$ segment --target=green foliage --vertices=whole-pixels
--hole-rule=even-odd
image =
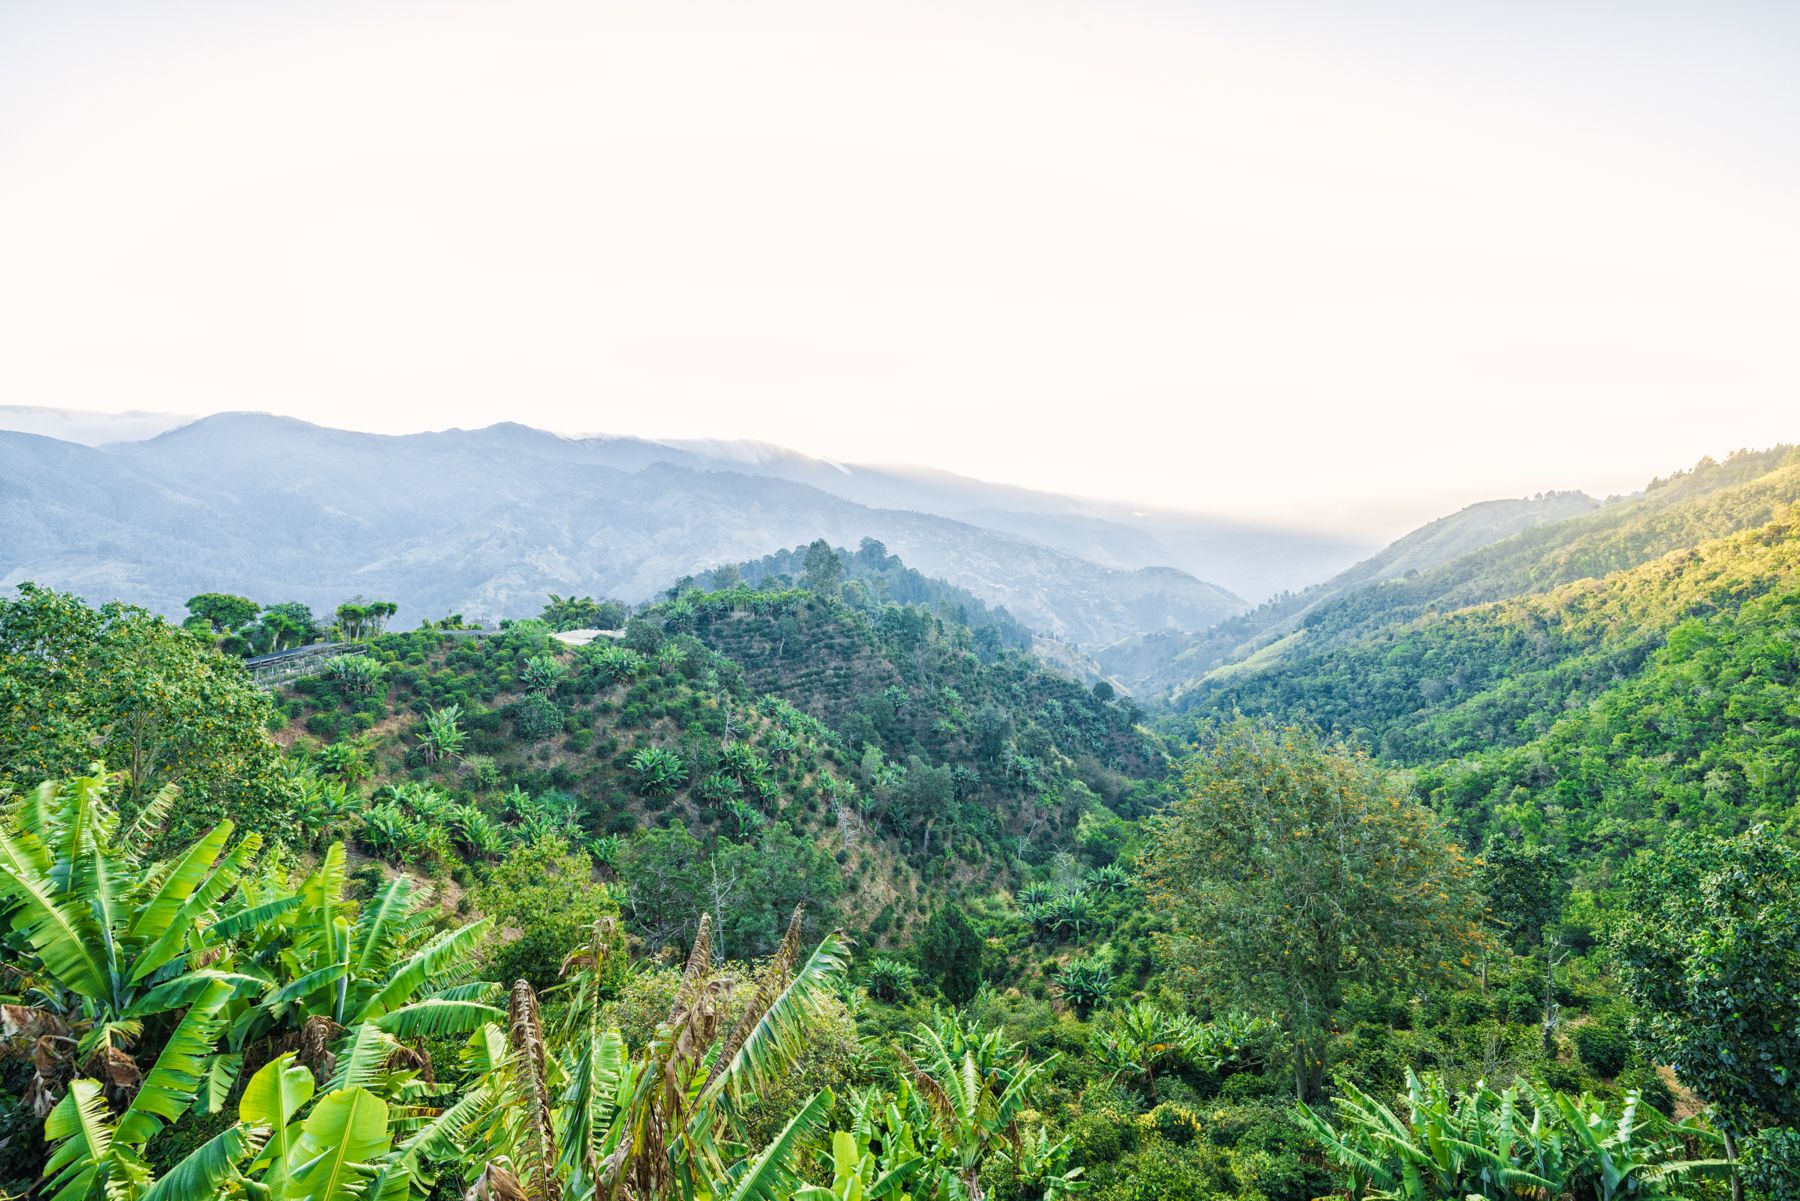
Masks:
[[[327,660],[324,667],[324,674],[341,685],[347,692],[364,695],[373,694],[383,685],[387,671],[385,665],[365,655],[338,655]]]
[[[680,755],[663,748],[652,746],[641,748],[631,758],[631,770],[636,774],[638,791],[645,796],[666,796],[672,794],[687,779],[687,767]]]
[[[516,848],[504,861],[486,873],[475,898],[481,910],[495,918],[502,935],[484,951],[487,976],[504,981],[527,980],[540,991],[558,984],[565,955],[582,944],[598,921],[617,918],[619,910],[609,890],[596,882],[591,857],[553,836]],[[614,966],[623,968],[622,959],[615,957]],[[609,976],[608,987],[617,982]]]
[[[1723,1129],[1740,1139],[1760,1127],[1800,1125],[1800,995],[1793,986],[1800,977],[1800,947],[1793,935],[1800,927],[1800,853],[1791,842],[1759,827],[1729,840],[1683,835],[1627,869],[1612,932],[1612,946],[1626,994],[1642,1014],[1644,1035],[1657,1058],[1672,1065],[1681,1081],[1714,1106]]]
[[[932,912],[920,935],[919,948],[921,967],[947,1000],[955,1004],[965,1003],[973,997],[981,981],[983,942],[959,907],[943,904]]]
[[[80,775],[99,759],[121,774],[113,798],[126,814],[138,812],[168,784],[180,784],[184,797],[154,841],[173,843],[190,838],[228,814],[283,836],[292,831],[293,792],[279,768],[278,752],[264,731],[270,712],[267,698],[253,687],[238,664],[213,650],[210,637],[197,637],[139,609],[112,603],[93,610],[74,597],[23,584],[14,599],[0,599],[0,764],[0,788],[23,790],[45,779]]]
[[[871,997],[891,1004],[903,1002],[910,997],[918,977],[918,971],[910,964],[886,956],[876,956],[870,961],[865,977],[865,986]]]
[[[1294,1040],[1296,1090],[1303,1100],[1322,1092],[1326,1033],[1342,1001],[1342,982],[1353,973],[1368,979],[1442,978],[1479,944],[1471,866],[1397,781],[1359,753],[1330,745],[1310,729],[1277,727],[1240,719],[1220,729],[1184,769],[1185,795],[1158,819],[1143,867],[1150,889],[1176,922],[1164,945],[1194,987],[1279,1016]]]
[[[1592,1197],[1605,1201],[1621,1198],[1689,1198],[1694,1180],[1722,1173],[1722,1160],[1689,1158],[1691,1146],[1716,1147],[1718,1138],[1698,1123],[1673,1124],[1629,1097],[1618,1110],[1587,1095],[1576,1098],[1519,1085],[1500,1094],[1484,1087],[1456,1095],[1436,1079],[1409,1075],[1404,1118],[1351,1085],[1338,1100],[1336,1127],[1302,1104],[1302,1119],[1341,1170],[1350,1196],[1415,1201],[1450,1198],[1501,1201],[1523,1195]]]
[[[461,726],[462,709],[459,705],[452,704],[429,710],[424,718],[424,728],[417,735],[428,766],[441,760],[461,758],[467,743],[466,733]]]
[[[618,629],[624,626],[628,613],[627,607],[620,602],[609,600],[596,601],[593,597],[566,597],[550,594],[549,599],[539,616],[540,620],[556,632],[580,629]]]
[[[544,695],[534,694],[522,699],[515,708],[513,715],[514,728],[519,737],[529,743],[539,743],[564,729],[564,711],[555,701]]]
[[[1073,958],[1058,969],[1053,978],[1058,993],[1074,1007],[1077,1013],[1084,1017],[1091,1011],[1103,1005],[1110,997],[1115,985],[1113,974],[1106,964],[1094,958]]]

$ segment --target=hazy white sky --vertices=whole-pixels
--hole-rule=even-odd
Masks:
[[[566,431],[756,438],[843,460],[917,462],[1025,485],[1386,533],[1474,499],[1561,487],[1622,491],[1707,453],[1800,438],[1800,5],[1657,0],[1345,2],[670,0],[654,3],[0,3],[0,402],[105,409],[271,409],[330,424],[393,432],[512,419]]]

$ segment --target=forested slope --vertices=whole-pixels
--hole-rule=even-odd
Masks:
[[[1642,493],[1612,499],[1596,508],[1581,494],[1555,493],[1498,512],[1480,505],[1422,528],[1369,560],[1312,589],[1276,599],[1194,636],[1151,634],[1107,648],[1098,658],[1121,678],[1140,678],[1152,693],[1172,691],[1177,708],[1206,707],[1213,673],[1235,677],[1244,666],[1259,670],[1308,654],[1322,655],[1338,645],[1435,613],[1535,592],[1633,567],[1672,551],[1767,523],[1781,506],[1800,501],[1800,451],[1786,446],[1741,453],[1651,482]],[[1478,549],[1450,554],[1472,541]]]

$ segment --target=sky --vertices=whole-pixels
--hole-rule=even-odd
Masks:
[[[399,432],[515,420],[565,432],[755,439],[842,461],[921,464],[1032,487],[1384,537],[1472,501],[1560,488],[1619,493],[1706,456],[1800,437],[1800,4],[1652,0],[1262,0],[958,0],[685,0],[657,3],[0,3],[0,402],[100,410],[270,410],[347,428]]]

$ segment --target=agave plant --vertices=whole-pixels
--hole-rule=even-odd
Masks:
[[[1334,1126],[1302,1103],[1299,1118],[1344,1172],[1350,1197],[1415,1201],[1452,1197],[1493,1201],[1525,1195],[1590,1197],[1602,1201],[1624,1198],[1661,1201],[1692,1195],[1683,1182],[1691,1176],[1728,1176],[1729,1164],[1723,1159],[1688,1160],[1688,1145],[1719,1147],[1722,1137],[1692,1121],[1677,1124],[1640,1105],[1636,1091],[1630,1092],[1618,1110],[1585,1094],[1577,1098],[1520,1084],[1499,1094],[1483,1085],[1457,1095],[1434,1075],[1422,1079],[1409,1070],[1404,1119],[1363,1091],[1348,1085],[1335,1105],[1340,1125]]]
[[[149,1018],[188,1007],[203,993],[216,997],[219,1005],[259,982],[231,970],[224,937],[215,923],[218,910],[258,852],[261,838],[250,834],[229,850],[233,823],[222,822],[166,864],[147,861],[146,847],[177,798],[174,788],[164,788],[128,826],[123,826],[108,797],[112,779],[97,765],[94,774],[64,782],[49,782],[11,803],[0,822],[0,913],[13,932],[4,942],[7,960],[31,981],[39,1004],[6,1007],[5,1024],[13,1036],[29,1036],[37,1069],[25,1096],[36,1112],[44,1113],[67,1078],[78,1069],[96,1076],[118,1097],[140,1087],[140,1069],[131,1052]]]

